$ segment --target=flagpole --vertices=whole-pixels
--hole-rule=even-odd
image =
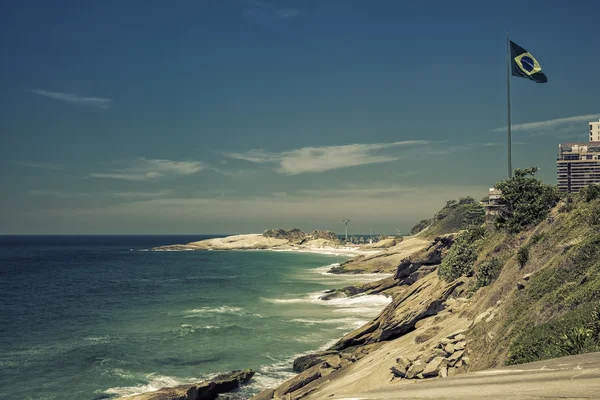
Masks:
[[[511,146],[511,105],[510,82],[511,63],[510,56],[510,47],[509,34],[507,30],[506,34],[507,54],[507,115],[508,121],[507,125],[508,133],[508,179],[512,178],[512,159],[511,155],[512,151]]]

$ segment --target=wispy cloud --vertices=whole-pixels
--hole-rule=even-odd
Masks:
[[[388,162],[401,159],[402,155],[385,153],[385,150],[400,147],[431,144],[431,141],[415,140],[397,142],[387,143],[355,144],[335,146],[307,147],[281,152],[267,152],[261,149],[240,153],[225,153],[225,157],[261,164],[277,164],[276,172],[292,175],[296,175],[304,173],[317,173],[337,169],[355,166]]]
[[[532,133],[533,135],[554,134],[556,129],[565,127],[566,126],[579,124],[581,132],[586,133],[587,127],[583,124],[599,118],[600,117],[600,113],[596,114],[591,114],[568,117],[532,122],[517,124],[513,124],[511,127],[513,131],[520,131]],[[493,129],[491,130],[495,132],[503,132],[507,130],[507,126]]]
[[[44,169],[53,170],[62,170],[65,169],[61,166],[57,164],[50,163],[28,162],[14,162],[14,164],[30,168]]]
[[[71,93],[57,92],[38,89],[28,90],[28,92],[59,101],[66,103],[94,107],[94,108],[107,109],[111,106],[113,102],[112,99],[107,98],[95,97],[81,96]]]
[[[177,161],[158,159],[153,159],[140,158],[128,163],[124,168],[111,170],[106,172],[98,172],[90,174],[91,177],[97,178],[114,179],[132,181],[145,181],[158,179],[170,176],[182,176],[194,174],[207,168],[201,161]]]
[[[142,199],[149,198],[147,199],[163,197],[170,194],[174,191],[170,190],[159,190],[161,191],[141,192],[116,192],[111,195],[121,198],[133,198]]]
[[[51,190],[32,190],[28,193],[33,196],[47,197],[51,197],[64,199],[69,198],[79,198],[88,197],[92,194],[87,193],[71,192],[66,192]]]
[[[502,146],[504,143],[490,142],[484,143],[468,143],[461,145],[452,145],[426,151],[426,154],[431,155],[437,155],[439,156],[446,155],[474,150],[483,147],[491,147]]]
[[[294,8],[280,7],[279,5],[264,1],[254,0],[240,0],[246,6],[245,11],[245,15],[252,18],[268,18],[276,20],[287,20],[300,17],[304,14],[299,10]]]

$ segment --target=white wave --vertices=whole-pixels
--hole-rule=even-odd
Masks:
[[[299,303],[310,303],[343,310],[351,308],[357,310],[352,313],[359,313],[366,310],[369,315],[373,312],[378,312],[386,306],[392,301],[391,297],[383,295],[360,295],[349,297],[330,299],[332,300],[323,300],[319,298],[327,292],[321,292],[309,293],[307,296],[299,298],[283,299],[276,299],[264,298],[263,300],[272,303],[290,304]]]
[[[143,251],[162,252],[175,252],[190,251],[194,251],[197,249],[189,248],[182,248],[178,249],[143,249],[138,251]]]
[[[368,322],[368,320],[358,318],[354,317],[345,317],[341,318],[333,318],[321,320],[308,319],[298,318],[290,321],[304,324],[309,326],[316,325],[340,325],[334,329],[343,330],[351,330],[356,329],[362,326]]]
[[[106,343],[111,339],[107,336],[87,336],[89,337],[84,337],[83,340],[88,342],[95,343]]]
[[[186,318],[191,318],[200,317],[204,315],[211,314],[231,314],[241,316],[250,316],[258,318],[264,318],[264,316],[260,314],[256,313],[251,313],[247,312],[240,307],[224,306],[218,307],[203,307],[195,309],[185,310],[184,313]]]
[[[173,377],[150,374],[145,378],[149,383],[135,386],[119,387],[106,388],[105,393],[110,394],[115,394],[121,396],[128,396],[150,392],[157,390],[164,387],[170,387],[188,383]]]
[[[242,308],[237,307],[225,306],[221,306],[219,307],[213,307],[215,308],[207,307],[198,308],[196,309],[186,310],[185,313],[192,314],[206,314],[210,313],[229,314],[240,314],[244,312]]]

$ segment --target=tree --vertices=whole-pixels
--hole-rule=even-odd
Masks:
[[[524,230],[542,221],[548,214],[558,201],[559,197],[555,187],[543,183],[534,176],[538,170],[537,166],[525,169],[516,169],[514,173],[514,177],[497,183],[495,187],[502,192],[498,201],[498,214],[496,220],[496,226],[501,229],[505,229],[511,233],[516,233]]]

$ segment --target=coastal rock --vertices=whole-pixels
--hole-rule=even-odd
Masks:
[[[419,320],[436,314],[444,308],[443,302],[452,294],[455,289],[464,283],[465,279],[458,279],[450,283],[443,281],[435,274],[431,274],[417,282],[395,299],[382,311],[378,317],[362,327],[346,335],[333,346],[331,350],[341,350],[354,345],[367,344],[390,340],[400,336],[414,329],[415,325]]]
[[[358,257],[343,263],[336,271],[343,273],[367,272],[368,273],[395,273],[399,264],[405,259],[413,253],[429,246],[432,242],[429,240],[416,237],[410,237],[395,245],[386,249],[379,249],[379,254],[370,255],[363,257]]]
[[[466,341],[463,341],[456,343],[454,346],[455,351],[462,350],[464,350],[466,346]]]
[[[442,358],[446,357],[446,353],[443,349],[435,348],[423,354],[420,358],[424,363],[428,363],[434,359],[437,358]]]
[[[447,338],[451,340],[456,338],[460,335],[464,333],[467,330],[463,329],[460,329],[448,335]],[[464,338],[464,335],[463,336]]]
[[[321,363],[311,367],[303,372],[297,375],[286,381],[282,384],[275,390],[274,397],[282,397],[287,394],[295,391],[305,386],[315,380],[321,378],[321,369],[326,367],[325,363]]]
[[[219,394],[228,392],[237,388],[251,379],[255,373],[253,370],[238,370],[219,375],[209,381],[207,381],[193,385],[181,385],[174,387],[166,388],[162,388],[156,391],[141,394],[127,397],[128,400],[215,400]]]
[[[445,369],[447,366],[447,360],[442,357],[436,357],[430,361],[427,365],[422,372],[423,377],[433,377],[439,375],[441,369]]]
[[[400,283],[409,285],[414,283],[419,279],[435,270],[435,267],[426,269],[421,273],[417,273],[423,266],[427,266],[431,267],[440,264],[443,256],[453,243],[453,241],[448,237],[443,238],[437,238],[426,248],[413,254],[409,257],[403,260],[398,267],[394,278],[398,280],[404,280]]]
[[[464,352],[464,350],[460,350],[462,351],[457,351],[447,358],[449,368],[450,367],[454,367],[458,360],[463,356]]]
[[[422,362],[419,360],[414,361],[406,373],[406,378],[411,379],[412,379],[418,376],[425,369],[426,365]]]
[[[293,365],[293,372],[300,373],[306,370],[315,365],[324,363],[325,362],[333,368],[339,368],[340,363],[341,359],[339,352],[335,351],[326,351],[299,357],[294,360]]]
[[[391,370],[395,377],[404,378],[406,375],[406,370],[404,369],[398,368],[397,366],[393,366],[389,369]]]
[[[444,348],[444,351],[448,354],[453,354],[455,350],[454,345],[452,343],[448,343]]]
[[[399,356],[401,357],[396,358],[396,367],[401,370],[406,371],[407,371],[411,364],[411,360],[404,356]]]

